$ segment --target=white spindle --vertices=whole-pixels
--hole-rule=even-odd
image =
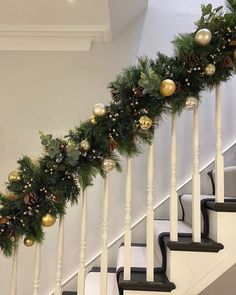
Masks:
[[[79,265],[78,280],[77,289],[77,293],[81,295],[84,295],[85,293],[85,266],[86,242],[87,222],[87,189],[85,189],[83,194],[82,205],[82,214],[81,221],[80,240],[80,246]]]
[[[215,173],[216,193],[216,202],[224,202],[224,160],[222,152],[222,123],[221,102],[221,87],[219,84],[216,88],[215,114],[216,142],[216,150],[215,169]]]
[[[132,160],[129,158],[127,161],[127,170],[126,189],[125,210],[125,233],[124,238],[125,252],[124,273],[124,279],[126,280],[130,280],[131,278],[131,208],[132,188]]]
[[[19,246],[20,245],[16,244],[14,250],[12,265],[11,282],[11,286],[10,295],[16,295],[17,293],[17,278],[18,262],[18,254]]]
[[[57,256],[57,264],[56,279],[55,290],[54,295],[61,295],[62,291],[62,285],[61,287],[62,279],[62,263],[63,257],[64,239],[64,217],[61,217],[59,221],[59,228],[58,237]]]
[[[108,175],[106,175],[104,182],[104,203],[103,214],[102,235],[101,264],[101,268],[100,289],[100,295],[106,295],[107,293],[107,286],[108,266],[108,237],[109,217],[109,201],[108,180]]]
[[[154,220],[153,199],[153,188],[154,166],[154,157],[153,144],[152,144],[148,146],[148,154],[147,175],[147,217],[146,230],[147,238],[146,236],[147,244],[147,267],[146,280],[151,283],[154,279]]]
[[[199,162],[199,110],[195,109],[193,113],[193,176],[192,191],[193,195],[192,208],[192,213],[193,235],[193,241],[196,242],[201,242],[201,219],[200,198],[200,183]]]
[[[177,157],[176,156],[176,114],[172,114],[171,133],[171,168],[170,189],[171,187],[170,196],[170,235],[171,241],[177,241],[178,239],[178,204],[177,195],[176,166]]]
[[[38,243],[36,243],[35,256],[35,262],[34,279],[34,286],[33,295],[39,295],[40,278],[41,264],[41,245]]]

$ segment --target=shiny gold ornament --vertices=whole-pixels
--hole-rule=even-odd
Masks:
[[[85,152],[89,151],[91,146],[87,139],[84,139],[86,140],[82,140],[80,143],[80,146],[81,150]]]
[[[116,162],[112,159],[105,158],[103,161],[102,165],[102,169],[106,172],[110,172],[111,171],[115,168],[116,164]]]
[[[21,179],[20,176],[20,174],[18,170],[13,170],[8,176],[8,181],[10,182],[17,181]]]
[[[210,30],[206,29],[202,29],[198,31],[195,36],[195,42],[200,46],[204,47],[209,45],[212,39],[212,34]]]
[[[46,227],[49,227],[54,225],[56,221],[56,217],[48,213],[44,215],[43,215],[41,219],[41,224]]]
[[[5,224],[9,221],[8,218],[0,216],[0,224]]]
[[[236,62],[236,47],[233,52],[233,58]]]
[[[106,112],[106,107],[105,105],[101,103],[98,103],[94,106],[93,111],[94,116],[98,117],[102,117],[105,116]]]
[[[35,241],[32,240],[28,238],[25,238],[24,240],[24,244],[26,247],[30,247],[34,245]]]
[[[13,193],[9,192],[6,192],[5,196],[4,194],[5,199],[10,200],[8,201],[13,201],[17,200],[17,195],[16,197]]]
[[[216,70],[216,68],[214,64],[211,64],[207,65],[205,69],[205,73],[207,76],[211,76],[215,74]]]
[[[0,204],[0,210],[3,209],[4,209],[4,205],[2,204]]]
[[[188,97],[185,104],[185,110],[189,111],[193,111],[193,110],[197,109],[198,105],[199,104],[197,99],[194,97]]]
[[[140,128],[145,131],[151,128],[153,124],[152,118],[151,120],[150,118],[146,116],[142,116],[139,120]]]
[[[89,121],[91,121],[89,122],[95,125],[96,124],[97,124],[96,118],[93,114],[93,117],[92,115]]]
[[[174,81],[170,80],[171,79],[167,79],[163,81],[162,82],[160,87],[160,91],[161,95],[166,97],[170,96],[174,94],[176,89],[176,85],[175,85]]]

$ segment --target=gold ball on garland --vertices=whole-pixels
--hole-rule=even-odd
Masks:
[[[81,150],[85,152],[89,151],[91,146],[87,139],[84,139],[86,140],[82,140],[80,143],[80,146]]]
[[[215,74],[216,70],[216,68],[214,64],[208,64],[205,69],[205,73],[207,76],[211,76]]]
[[[36,242],[28,238],[25,238],[24,241],[24,245],[27,247],[32,247],[34,244]]]
[[[4,194],[5,199],[10,200],[8,201],[13,201],[17,200],[17,195],[16,197],[13,193],[9,192],[6,192],[5,196]]]
[[[3,209],[4,209],[4,205],[2,204],[0,204],[0,210]]]
[[[142,116],[139,120],[140,128],[144,131],[145,131],[151,128],[153,124],[152,118],[151,120],[150,118],[146,116]]]
[[[193,110],[197,109],[198,105],[198,101],[197,98],[193,97],[188,97],[185,103],[185,110],[189,111],[193,111]]]
[[[91,122],[89,123],[95,124],[93,125],[97,124],[96,118],[93,114],[93,116],[91,116],[89,121]]]
[[[105,116],[106,112],[106,107],[105,105],[101,103],[97,103],[94,107],[93,110],[93,114],[97,117],[101,117]]]
[[[17,181],[21,179],[20,176],[20,174],[18,170],[13,170],[8,176],[8,181],[10,182]]]
[[[6,224],[8,222],[8,218],[0,216],[0,224]]]
[[[46,227],[50,227],[54,225],[56,221],[56,217],[48,213],[44,215],[43,215],[41,219],[41,224]]]
[[[111,171],[115,168],[116,164],[116,163],[113,159],[105,158],[103,161],[102,165],[102,169],[106,172],[110,172]]]
[[[198,31],[195,36],[195,40],[198,45],[204,47],[209,45],[212,39],[212,34],[210,30],[206,29],[202,29]]]
[[[162,96],[166,96],[164,97],[170,96],[174,94],[176,89],[176,86],[174,81],[170,79],[165,79],[167,80],[162,81],[160,88],[160,92]]]
[[[233,52],[233,58],[236,62],[236,47]]]

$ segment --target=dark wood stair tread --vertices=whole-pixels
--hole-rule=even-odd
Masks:
[[[61,294],[64,295],[77,295],[77,292],[67,291],[65,291]]]
[[[218,212],[236,212],[236,200],[234,201],[225,200],[225,202],[223,203],[212,202],[210,201],[206,202],[206,205],[205,205],[207,209]]]

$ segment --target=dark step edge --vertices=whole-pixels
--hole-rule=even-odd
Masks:
[[[131,247],[146,247],[146,243],[131,243]],[[123,241],[120,245],[120,249],[122,247],[124,247],[124,243]]]
[[[93,272],[97,273],[100,272],[101,268],[99,267],[93,267],[89,272],[89,273]],[[109,267],[108,269],[108,273],[116,273],[116,268],[112,267]]]
[[[227,201],[227,199],[224,203],[210,202],[206,202],[206,208],[213,211],[218,212],[236,212],[236,200],[234,201]]]
[[[61,294],[64,295],[77,295],[77,292],[69,291],[65,291]]]

